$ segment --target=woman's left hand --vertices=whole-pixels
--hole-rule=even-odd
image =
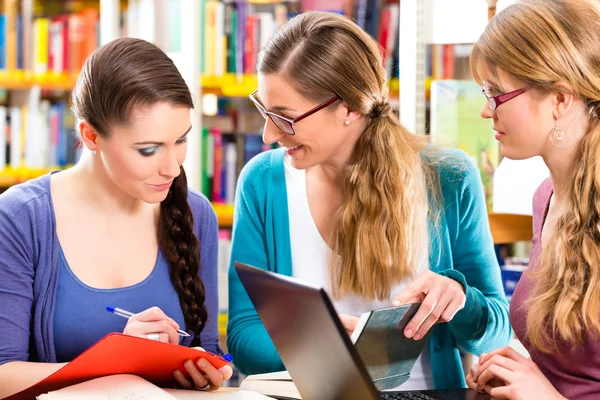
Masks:
[[[481,356],[479,367],[471,371],[476,371],[469,381],[469,386],[479,391],[484,391],[494,398],[515,400],[530,399],[566,400],[552,385],[534,362],[507,346]]]
[[[422,339],[435,323],[440,322],[448,322],[453,319],[456,313],[464,307],[466,299],[465,290],[459,282],[428,270],[422,273],[397,296],[392,301],[393,306],[421,302],[419,309],[404,330],[404,336],[418,340]]]
[[[180,370],[176,370],[173,374],[178,383],[184,388],[189,389],[194,389],[202,391],[211,390],[216,390],[220,388],[222,384],[222,382],[231,378],[233,372],[230,365],[226,365],[218,369],[217,369],[205,359],[201,358],[195,362],[191,360],[187,360],[184,365],[191,378],[187,378]],[[206,351],[200,347],[196,347],[197,350]]]

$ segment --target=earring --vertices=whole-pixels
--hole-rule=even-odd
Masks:
[[[97,153],[98,152],[94,149],[91,150],[91,151],[93,155],[96,155]]]
[[[348,126],[350,124],[350,120],[345,120],[344,123],[345,126]]]
[[[559,123],[557,123],[556,127],[551,130],[549,134],[550,141],[557,147],[565,147],[568,140],[568,131]]]

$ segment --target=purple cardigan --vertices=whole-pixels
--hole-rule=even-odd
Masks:
[[[12,361],[56,362],[53,332],[54,311],[59,269],[59,243],[56,231],[56,223],[50,191],[50,173],[37,179],[12,187],[0,196],[0,332],[2,336],[0,343],[0,365]],[[202,195],[190,190],[188,200],[194,216],[194,230],[200,245],[201,267],[199,274],[206,288],[206,303],[209,319],[201,335],[202,346],[209,352],[222,355],[217,324],[218,319],[217,266],[218,228],[216,216],[208,200]],[[193,338],[186,338],[182,344],[188,346]]]

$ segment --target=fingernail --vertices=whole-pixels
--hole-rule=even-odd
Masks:
[[[205,359],[201,359],[198,361],[198,365],[203,368],[207,367],[207,363],[208,364],[206,360]]]
[[[413,330],[409,329],[405,330],[405,336],[408,338],[412,337],[413,333]]]
[[[422,335],[418,333],[414,335],[413,339],[416,340],[420,340],[422,337]]]
[[[398,301],[393,301],[392,305],[395,306],[399,306],[400,304],[400,302]]]

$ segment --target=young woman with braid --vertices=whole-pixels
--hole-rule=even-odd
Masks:
[[[527,358],[506,346],[487,354],[472,368],[467,378],[470,387],[491,393],[497,399],[563,399],[590,400],[600,398],[600,71],[600,3],[596,0],[520,0],[494,17],[474,47],[471,57],[471,67],[487,98],[481,110],[482,117],[492,119],[503,154],[509,158],[519,160],[541,155],[550,172],[550,177],[539,186],[533,198],[533,236],[530,264],[517,286],[511,301],[510,316],[515,333],[528,351],[531,358]]]
[[[72,95],[73,108],[84,153],[80,161],[68,170],[52,173],[13,187],[0,196],[0,362],[0,398],[23,389],[54,372],[108,333],[117,332],[188,346],[201,346],[209,352],[223,354],[218,342],[217,319],[217,221],[209,202],[202,195],[188,190],[183,164],[186,154],[186,138],[191,127],[190,113],[193,103],[188,87],[169,57],[154,45],[139,39],[126,38],[116,40],[98,49],[87,59]],[[193,379],[189,380],[178,370],[174,376],[183,387],[203,390],[219,387],[232,373],[230,365],[217,370],[201,358],[196,364],[190,360],[184,365]],[[114,305],[137,313],[127,320],[106,312],[106,305]],[[178,328],[192,335],[179,341]]]
[[[434,149],[401,126],[390,105],[380,50],[375,41],[357,25],[343,16],[324,12],[308,12],[294,18],[281,28],[261,51],[258,63],[258,89],[251,98],[266,119],[263,136],[265,143],[279,142],[283,148],[258,155],[243,169],[237,187],[231,259],[321,285],[330,293],[348,331],[352,331],[361,312],[394,304],[422,301],[421,307],[404,332],[406,336],[429,342],[403,388],[454,388],[466,385],[457,347],[478,354],[508,343],[511,334],[508,312],[492,242],[479,172],[462,151]],[[228,348],[242,373],[257,373],[286,369],[233,268],[230,273]]]

